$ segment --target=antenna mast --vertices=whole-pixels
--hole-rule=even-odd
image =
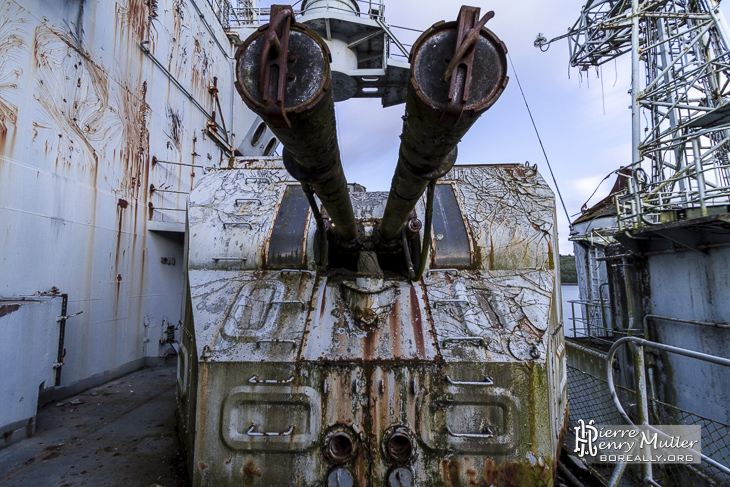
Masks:
[[[599,66],[626,53],[632,55],[632,152],[631,171],[626,191],[616,196],[619,230],[625,231],[678,219],[699,217],[727,210],[730,199],[730,163],[728,156],[730,137],[730,79],[728,75],[730,32],[716,0],[596,0],[587,2],[579,19],[566,35],[553,39],[568,38],[572,66],[587,70],[592,66]],[[550,44],[540,35],[535,44],[540,47]]]

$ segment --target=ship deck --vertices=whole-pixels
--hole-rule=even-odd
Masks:
[[[174,359],[169,359],[163,367],[142,369],[64,400],[45,405],[38,410],[36,432],[31,437],[0,450],[0,486],[69,487],[73,486],[182,487],[189,485],[182,449],[176,431],[175,413],[176,367]]]

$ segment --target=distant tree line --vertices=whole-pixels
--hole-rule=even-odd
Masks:
[[[575,261],[573,255],[560,255],[560,263],[561,283],[577,283],[577,277]]]

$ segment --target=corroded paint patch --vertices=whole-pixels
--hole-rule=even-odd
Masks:
[[[0,308],[0,317],[2,317],[10,314],[16,311],[20,308],[20,305],[16,304],[11,304],[13,305],[1,305]]]
[[[500,465],[496,465],[492,459],[487,459],[484,466],[483,478],[487,486],[502,487],[519,487],[523,486],[540,487],[549,487],[553,485],[553,473],[550,468],[546,468],[546,463],[531,465],[528,463],[524,463],[505,461]]]

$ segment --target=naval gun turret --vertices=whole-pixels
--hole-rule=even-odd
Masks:
[[[241,158],[228,168],[207,174],[191,193],[188,212],[188,302],[180,358],[178,413],[194,485],[401,487],[467,485],[552,485],[566,414],[565,367],[557,281],[554,197],[534,167],[513,164],[455,166],[457,142],[506,87],[506,47],[485,25],[493,13],[481,17],[478,8],[462,7],[458,21],[434,24],[412,47],[408,82],[388,95],[405,97],[406,110],[398,162],[389,193],[369,192],[345,180],[337,143],[334,110],[336,87],[365,82],[354,70],[342,70],[333,83],[331,46],[359,45],[381,33],[384,23],[358,18],[352,38],[323,39],[316,29],[319,24],[348,33],[346,25],[318,21],[328,13],[303,12],[308,24],[297,22],[291,6],[274,6],[270,22],[251,35],[236,52],[236,86],[242,98],[284,146],[283,158]],[[342,12],[360,17],[355,8],[336,8],[337,21],[344,22]],[[328,2],[304,2],[312,9]]]

